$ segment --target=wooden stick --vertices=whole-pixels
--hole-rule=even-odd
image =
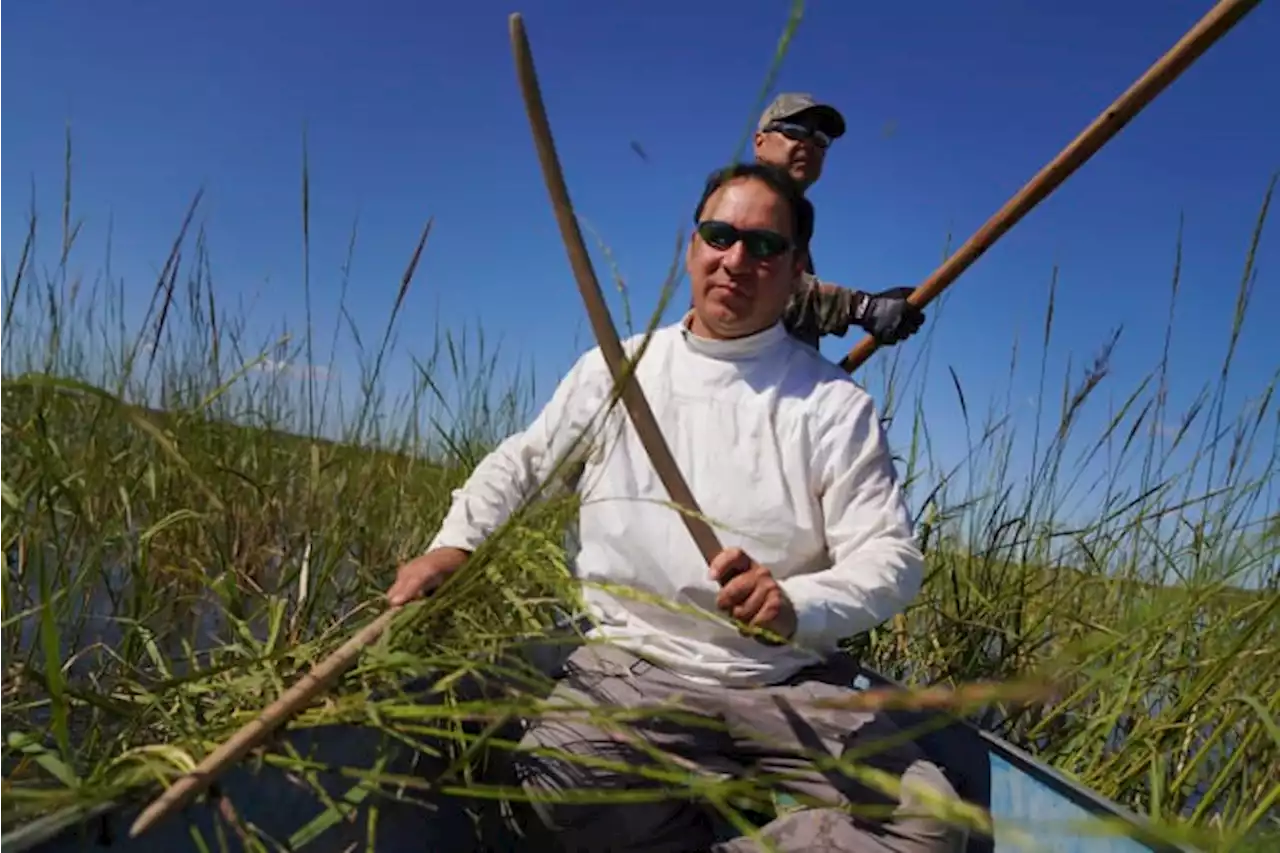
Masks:
[[[708,523],[681,473],[623,350],[580,232],[555,149],[521,15],[514,12],[509,18],[510,35],[517,68],[517,73],[542,170],[569,259],[597,341],[611,373],[615,386],[636,430],[638,437],[669,496],[680,509],[681,518],[708,565],[722,549],[722,545]],[[761,644],[776,645],[774,641],[753,634]],[[721,578],[722,585],[732,578]]]
[[[167,815],[185,806],[231,766],[239,761],[281,724],[308,704],[331,685],[358,657],[360,653],[386,630],[402,607],[394,606],[356,633],[334,653],[312,668],[310,672],[198,764],[194,770],[178,779],[149,805],[132,824],[129,833],[131,838],[136,837]]]
[[[708,564],[722,548],[715,533],[702,517],[698,505],[681,474],[638,382],[634,379],[592,266],[576,220],[555,149],[521,15],[513,12],[509,19],[510,36],[520,84],[540,163],[577,284],[586,306],[595,336],[641,442],[670,498],[682,509],[681,517]]]
[[[911,304],[923,308],[940,295],[973,263],[1037,204],[1048,196],[1095,153],[1201,55],[1258,4],[1261,0],[1221,0],[1164,55],[986,222],[966,243],[919,286],[907,299]],[[876,340],[868,335],[858,342],[841,361],[841,368],[850,373],[863,364],[878,347]]]

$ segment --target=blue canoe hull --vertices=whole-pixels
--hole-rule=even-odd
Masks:
[[[396,852],[552,849],[545,838],[522,836],[520,828],[537,822],[499,815],[500,804],[494,799],[472,801],[414,790],[370,792],[349,776],[320,770],[305,785],[277,768],[255,761],[234,768],[217,781],[218,797],[205,798],[159,824],[137,839],[128,839],[128,828],[144,803],[119,802],[65,810],[36,821],[0,838],[0,853],[66,853],[102,850],[123,853],[170,853],[249,849],[236,827],[251,826],[266,850]],[[990,811],[995,825],[995,837],[972,836],[967,853],[1009,853],[1026,849],[1060,853],[1143,853],[1191,850],[1134,838],[1143,836],[1144,822],[1121,807],[1077,785],[1012,745],[967,723],[954,720],[920,737],[921,746],[944,768],[963,798]],[[290,731],[283,739],[300,754],[327,766],[369,769],[396,750],[384,733],[356,726],[330,726]],[[436,776],[419,753],[410,758],[406,754],[381,767],[384,772],[426,779]],[[891,683],[864,669],[853,686],[860,688]],[[1099,818],[1118,823],[1130,838],[1098,826]],[[342,818],[332,804],[346,803]],[[317,785],[325,791],[329,804],[317,794]],[[916,722],[928,721],[928,714],[916,714]]]

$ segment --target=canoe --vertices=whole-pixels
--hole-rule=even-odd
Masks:
[[[82,853],[100,850],[121,853],[172,853],[222,850],[359,851],[382,853],[483,850],[555,850],[529,829],[536,822],[500,812],[499,801],[399,790],[399,797],[334,772],[318,772],[307,786],[278,768],[255,760],[229,770],[216,784],[214,796],[205,797],[135,839],[128,838],[129,825],[145,805],[145,800],[119,801],[69,808],[39,819],[0,837],[0,853]],[[1068,853],[1196,853],[1192,848],[1167,844],[1151,838],[1144,819],[1072,781],[1006,741],[963,720],[948,719],[919,738],[922,746],[944,769],[963,798],[990,811],[995,836],[973,835],[966,853],[1010,853],[1029,849]],[[372,768],[381,757],[384,772],[433,778],[420,753],[399,752],[384,732],[351,724],[290,730],[280,737],[300,754],[332,767]],[[526,649],[523,657],[544,672],[552,671],[565,646],[558,652],[547,647]],[[861,666],[853,685],[858,690],[895,683]],[[917,711],[907,725],[927,721],[931,714]],[[255,843],[245,843],[244,826],[252,826]],[[1100,828],[1098,818],[1111,822],[1112,829]],[[315,791],[322,787],[328,804]],[[720,834],[733,837],[727,825]]]

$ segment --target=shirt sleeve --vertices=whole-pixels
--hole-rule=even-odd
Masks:
[[[861,292],[823,282],[811,273],[801,273],[801,279],[795,295],[788,306],[786,320],[798,326],[811,325],[820,337],[831,335],[843,337],[851,326],[858,325],[864,296]]]
[[[904,494],[897,483],[887,441],[870,398],[859,393],[852,401],[844,397],[832,406],[838,412],[816,438],[814,462],[831,564],[828,569],[784,579],[780,583],[795,608],[797,623],[793,643],[820,654],[833,652],[840,641],[877,626],[906,608],[919,592],[923,578],[923,558],[914,541],[910,517]]]
[[[610,384],[608,371],[599,350],[592,350],[578,360],[557,387],[550,400],[526,428],[508,437],[480,461],[463,486],[453,492],[451,506],[429,548],[450,547],[472,552],[508,519],[555,470],[557,466],[569,453],[580,450],[579,441],[591,438],[589,431],[599,415],[603,415]]]

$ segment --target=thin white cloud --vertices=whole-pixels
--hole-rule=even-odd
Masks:
[[[330,378],[329,370],[325,366],[280,360],[264,359],[252,366],[251,371],[286,376],[294,378],[305,379],[309,378],[324,381]]]

